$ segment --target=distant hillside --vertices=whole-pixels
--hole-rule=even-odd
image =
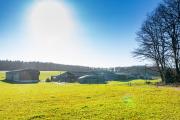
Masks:
[[[147,66],[149,67],[141,66],[132,66],[130,67],[118,67],[114,68],[116,72],[121,73],[128,74],[139,75],[144,76],[145,74],[153,76],[158,76],[159,74],[156,67],[151,67]]]
[[[36,69],[42,71],[67,71],[82,72],[99,71],[109,71],[116,72],[124,74],[140,75],[144,76],[145,72],[145,67],[143,66],[139,66],[125,67],[107,68],[95,68],[82,66],[68,65],[52,63],[36,62],[30,62],[16,61],[4,60],[0,60],[0,69],[1,71],[5,71],[21,69]],[[158,73],[155,67],[147,67],[146,69],[146,73],[149,75],[156,76],[158,75]]]
[[[91,69],[90,67],[78,66],[71,65],[67,65],[52,63],[35,62],[30,62],[14,61],[4,60],[0,60],[0,70],[8,71],[10,70],[25,69],[35,69],[43,71],[90,71]]]

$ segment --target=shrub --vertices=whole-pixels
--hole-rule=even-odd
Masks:
[[[44,81],[47,82],[52,82],[51,79],[48,78]]]

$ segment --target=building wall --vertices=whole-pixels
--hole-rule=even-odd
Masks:
[[[6,72],[6,80],[10,81],[13,80],[13,74],[9,72]]]
[[[20,74],[18,73],[14,73],[13,78],[13,80],[19,80],[20,78]]]
[[[39,71],[34,70],[36,71],[30,70],[24,70],[20,71],[16,71],[8,72],[6,74],[6,79],[9,81],[18,81],[33,80],[39,80]]]
[[[31,72],[25,71],[18,73],[20,74],[20,78],[18,79],[25,80],[32,80],[36,78],[32,78],[34,77],[29,73]]]

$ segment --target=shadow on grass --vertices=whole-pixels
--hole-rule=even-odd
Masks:
[[[28,81],[24,82],[13,81],[9,81],[4,79],[5,80],[1,80],[2,82],[12,84],[36,84],[40,82],[40,80],[33,81],[27,82]]]
[[[134,80],[139,80],[137,79],[129,79],[125,80],[111,80],[111,81],[124,82],[130,82]]]
[[[136,78],[138,79],[126,79],[122,80],[124,79],[111,80],[111,81],[124,82],[129,82],[139,80],[148,81],[152,81],[157,79],[150,79],[146,80],[144,79],[140,79]]]
[[[103,84],[107,84],[107,82],[105,83],[78,83],[80,84],[84,85],[83,84],[87,85],[91,85],[95,84],[98,85],[96,84],[100,85]]]

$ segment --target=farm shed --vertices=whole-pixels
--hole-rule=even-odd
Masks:
[[[69,71],[76,76],[78,78],[85,75],[89,75],[96,74],[96,72],[88,71],[89,72],[85,71]]]
[[[51,80],[57,82],[76,82],[77,80],[77,78],[73,73],[69,72],[65,72],[61,74],[56,76],[51,76]]]
[[[85,75],[78,78],[79,83],[84,84],[105,84],[106,82],[106,81],[103,76],[95,75]]]
[[[28,69],[24,69],[22,70],[17,70],[6,72],[6,79],[7,81],[16,82],[26,83],[37,82],[39,81],[39,77],[40,73],[38,70]]]

